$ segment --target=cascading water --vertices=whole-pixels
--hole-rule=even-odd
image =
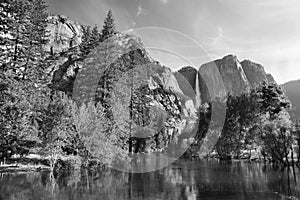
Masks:
[[[201,94],[199,86],[199,72],[196,73],[195,87],[195,91],[196,99],[195,97],[196,101],[195,106],[197,109],[200,107],[201,103]]]

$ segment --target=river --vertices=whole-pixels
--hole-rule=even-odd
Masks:
[[[179,199],[188,200],[194,200],[198,199],[205,200],[265,200],[288,199],[298,199],[295,197],[300,197],[300,173],[298,168],[282,171],[273,166],[255,163],[239,162],[234,162],[230,164],[216,161],[211,161],[179,160],[171,165],[158,171],[140,174],[132,174],[109,169],[98,172],[91,172],[83,171],[71,174],[62,173],[56,174],[54,179],[50,179],[49,172],[5,173],[0,174],[0,200],[48,200],[52,199],[63,200],[134,200],[140,199],[155,200],[175,200]]]

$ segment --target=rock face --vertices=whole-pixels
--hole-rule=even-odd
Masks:
[[[241,63],[242,67],[245,73],[252,88],[253,88],[257,86],[261,83],[265,81],[266,82],[275,82],[274,77],[273,79],[272,75],[266,73],[264,68],[262,65],[249,61],[251,60],[246,60],[242,62]]]
[[[195,86],[196,82],[197,70],[191,67],[185,67],[183,68],[177,72],[173,73],[176,78],[180,88],[185,95],[189,97],[193,100],[194,104],[196,104],[196,90]]]
[[[188,82],[195,91],[196,88],[195,84],[196,82],[197,70],[194,68],[189,66],[185,66],[187,67],[184,67],[178,71]]]
[[[80,24],[69,19],[69,18],[62,15],[53,15],[48,18],[49,23],[47,27],[49,31],[49,43],[45,47],[48,52],[54,57],[55,63],[47,71],[47,73],[51,74],[53,78],[51,84],[51,88],[65,92],[69,94],[72,90],[75,77],[77,71],[81,68],[82,64],[79,60],[74,53],[78,50],[77,46],[81,44],[81,39],[83,35],[82,28]]]
[[[274,78],[271,74],[267,74],[266,77],[267,75],[267,79],[269,83],[276,83],[275,79]]]
[[[78,45],[81,43],[82,31],[81,25],[78,23],[74,22],[68,18],[62,15],[55,15],[49,17],[49,23],[48,28],[50,36],[50,41],[46,48],[50,51],[50,52],[55,53],[61,52],[70,48]]]
[[[188,66],[184,67],[177,72],[174,73],[175,76],[178,82],[181,89],[185,95],[190,97],[193,100],[196,107],[200,107],[199,106],[203,100],[206,100],[209,95],[208,89],[204,79],[199,72],[195,68]]]
[[[86,100],[95,98],[96,101],[101,103],[108,110],[112,108],[113,95],[119,81],[127,80],[128,82],[117,86],[124,87],[123,93],[125,96],[129,94],[133,95],[131,111],[132,120],[139,126],[148,126],[150,114],[150,105],[156,105],[166,113],[160,129],[156,132],[148,135],[141,138],[132,136],[133,140],[132,152],[145,152],[160,151],[167,147],[169,143],[179,136],[189,123],[189,119],[194,118],[196,112],[193,101],[183,93],[174,75],[170,69],[164,66],[159,65],[158,62],[153,61],[144,48],[140,39],[134,36],[126,34],[118,33],[111,38],[105,41],[105,44],[101,43],[83,60],[77,61],[71,64],[70,56],[68,55],[60,60],[54,70],[53,77],[55,84],[53,84],[54,88],[76,96],[76,100]],[[60,24],[61,28],[59,43],[55,39],[55,35],[51,37],[51,41],[49,45],[55,53],[68,49],[76,45],[80,44],[80,38],[79,29],[69,28],[77,25],[68,21]],[[127,89],[131,79],[126,80],[127,73],[144,66],[143,71],[138,71],[133,74],[139,73],[146,77],[142,80],[147,82],[132,91]],[[114,61],[108,64],[107,56],[113,57]],[[53,29],[52,34],[56,32],[56,26],[50,25]],[[108,116],[114,116],[112,109],[110,114]],[[132,80],[136,82],[139,78],[133,78]],[[67,43],[73,42],[71,46]],[[135,83],[135,87],[139,83]],[[124,107],[129,108],[129,106]]]
[[[292,104],[292,108],[291,115],[293,119],[295,119],[299,120],[300,118],[300,80],[296,80],[298,81],[293,81],[283,84],[282,86],[286,93],[286,94],[291,102]]]
[[[143,49],[143,45],[140,39],[136,37],[124,34],[117,34],[114,38],[114,46],[119,49],[127,49],[126,53],[120,56],[112,65],[121,68],[125,66],[134,65],[143,65],[151,63],[152,65],[156,65],[156,84],[163,86],[167,90],[171,90],[177,94],[185,96],[180,87],[174,75],[170,69],[166,67],[160,65],[151,58],[147,52]],[[49,23],[48,27],[50,34],[50,39],[49,44],[45,47],[51,52],[56,53],[60,53],[73,47],[77,46],[81,43],[81,39],[83,35],[82,30],[82,26],[78,23],[77,23],[62,15],[55,15],[49,17]],[[84,63],[83,61],[73,63],[67,69],[67,67],[61,72],[64,74],[59,74],[59,78],[63,77],[62,81],[58,81],[58,89],[64,90],[66,92],[72,92],[70,88],[73,87],[74,82],[76,78],[77,73]],[[57,71],[58,67],[67,64],[69,54],[66,54],[65,56],[58,60],[54,69],[52,69],[54,72]],[[137,57],[132,57],[133,54],[137,55]],[[130,51],[131,48],[134,51]]]
[[[207,85],[210,94],[210,98],[214,99],[215,97],[219,96],[223,96],[229,93],[240,94],[244,90],[251,88],[249,82],[241,65],[236,56],[230,55],[218,60],[212,62],[205,64],[201,66],[199,72],[203,77]]]
[[[242,62],[239,61],[236,56],[228,55],[221,59],[202,65],[199,70],[197,75],[197,70],[191,67],[185,67],[175,73],[177,79],[180,84],[181,89],[185,92],[187,87],[182,84],[184,82],[178,74],[184,77],[186,81],[191,85],[194,91],[197,95],[195,96],[200,96],[201,102],[206,102],[217,97],[223,96],[229,93],[236,95],[238,95],[242,92],[249,89],[254,88],[264,81],[270,83],[275,81],[272,75],[266,73],[263,66],[259,64],[246,60]],[[200,92],[196,92],[196,87],[199,83]],[[187,96],[191,96],[191,94],[186,93]],[[198,75],[198,84],[196,81]]]
[[[112,39],[117,43],[115,48],[126,49],[133,49],[127,53],[121,55],[115,62],[108,66],[106,70],[102,74],[98,87],[100,89],[98,95],[100,102],[104,100],[100,98],[104,96],[101,89],[107,86],[108,93],[113,92],[115,86],[114,82],[125,81],[125,85],[129,85],[126,83],[131,81],[125,77],[131,77],[126,75],[130,70],[134,71],[134,74],[140,74],[143,78],[139,81],[139,76],[133,80],[137,82],[143,82],[138,88],[138,90],[142,90],[143,95],[139,97],[138,93],[134,99],[132,104],[137,109],[134,109],[133,120],[140,126],[146,125],[150,121],[141,122],[141,119],[148,119],[149,117],[146,111],[149,109],[150,104],[162,109],[166,112],[165,122],[159,132],[143,138],[134,138],[133,152],[151,152],[164,150],[172,140],[180,135],[189,123],[186,119],[193,118],[195,114],[195,110],[193,102],[190,98],[183,93],[175,77],[170,69],[164,66],[159,65],[157,62],[153,62],[143,47],[140,41],[133,36],[121,34]],[[131,94],[125,87],[123,91],[127,94]],[[107,83],[111,82],[111,88]],[[135,87],[137,87],[138,83],[136,83]]]

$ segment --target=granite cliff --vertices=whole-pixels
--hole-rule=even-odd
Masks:
[[[273,79],[272,75],[266,73],[264,67],[261,65],[253,62],[249,60],[245,60],[241,62],[242,67],[250,84],[252,88],[256,87],[260,83],[264,81],[267,82],[275,82],[274,77]]]
[[[133,147],[133,152],[147,152],[163,150],[173,139],[180,136],[182,132],[189,126],[193,126],[190,120],[194,120],[196,110],[193,100],[182,91],[176,78],[170,68],[161,65],[152,59],[144,48],[140,39],[134,36],[126,34],[118,33],[108,40],[100,44],[85,57],[81,57],[76,53],[81,42],[82,33],[80,25],[62,16],[52,16],[50,20],[49,29],[51,34],[49,44],[47,47],[51,53],[58,58],[51,70],[53,77],[51,84],[52,89],[63,91],[70,95],[76,96],[76,100],[89,99],[94,99],[100,103],[109,110],[113,103],[111,99],[116,88],[129,84],[125,83],[120,85],[119,82],[126,80],[127,73],[140,67],[143,68],[142,76],[146,75],[143,84],[136,88],[137,92],[133,94],[132,106],[133,110],[131,114],[136,124],[140,126],[144,126],[148,125],[151,105],[162,109],[166,114],[164,122],[158,132],[142,138],[134,138]],[[109,56],[114,58],[113,62],[108,64],[106,58]],[[124,90],[126,94],[130,94],[124,86]]]
[[[205,102],[218,97],[223,96],[229,93],[236,95],[238,95],[242,92],[248,90],[257,86],[263,81],[268,82],[275,82],[275,81],[272,75],[266,73],[263,66],[259,64],[253,62],[249,60],[239,61],[236,56],[232,55],[228,55],[221,59],[216,60],[202,65],[199,69],[197,74],[197,70],[191,67],[185,67],[174,74],[179,73],[186,78],[186,79],[191,85],[197,95],[200,96],[201,102]],[[196,92],[196,76],[199,80],[198,82],[200,90],[199,92]]]
[[[81,43],[81,38],[83,34],[81,25],[78,23],[74,22],[67,17],[66,17],[62,15],[53,15],[49,17],[49,21],[48,28],[50,37],[49,39],[49,43],[46,48],[52,53],[58,53],[67,50],[72,47],[77,46]]]
[[[208,101],[218,96],[223,96],[229,93],[238,95],[243,91],[255,87],[260,83],[264,81],[269,82],[275,82],[275,81],[271,74],[266,73],[263,66],[249,60],[239,61],[237,57],[233,55],[228,55],[223,58],[204,64],[197,70],[188,66],[183,68],[171,76],[169,72],[168,78],[164,77],[164,84],[171,85],[193,100],[194,105],[199,106],[204,101]],[[50,42],[46,47],[51,53],[60,55],[60,57],[52,70],[53,76],[53,84],[56,88],[67,92],[71,92],[78,70],[82,67],[83,61],[69,62],[69,58],[70,54],[66,53],[69,49],[75,48],[81,43],[81,39],[83,34],[81,25],[62,15],[58,15],[49,17]],[[120,35],[117,42],[121,45],[125,45],[124,42],[129,37]],[[159,62],[154,62],[152,58],[144,51],[147,58],[147,62],[152,62],[159,65]],[[125,65],[129,63],[122,63]],[[120,60],[124,60],[122,57]]]

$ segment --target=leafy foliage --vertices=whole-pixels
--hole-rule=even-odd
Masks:
[[[241,150],[259,148],[263,150],[264,156],[268,156],[272,157],[274,161],[284,163],[290,150],[293,139],[291,129],[291,123],[289,115],[287,111],[290,107],[290,104],[282,89],[277,85],[273,83],[269,84],[263,83],[256,88],[250,91],[246,91],[238,96],[228,95],[227,100],[225,124],[220,137],[215,148],[221,159],[230,159],[234,156],[239,157]],[[202,122],[198,130],[205,130],[210,121],[202,117]],[[203,131],[200,131],[200,138],[203,138]],[[217,101],[222,101],[221,99],[217,99]],[[208,116],[211,112],[207,112]]]
[[[290,148],[293,142],[292,138],[290,117],[287,111],[284,110],[272,117],[274,119],[270,120],[270,115],[268,114],[262,117],[261,122],[262,127],[263,125],[263,133],[261,136],[262,141],[267,154],[272,156],[273,159],[281,163],[284,163],[284,159],[287,158]]]
[[[245,148],[245,144],[247,135],[247,130],[254,124],[255,120],[258,115],[257,108],[257,103],[255,97],[255,93],[253,92],[251,93],[244,93],[239,96],[235,96],[229,95],[227,101],[226,117],[224,127],[220,138],[216,146],[216,149],[220,156],[225,158],[233,153],[238,156],[242,148]]]

